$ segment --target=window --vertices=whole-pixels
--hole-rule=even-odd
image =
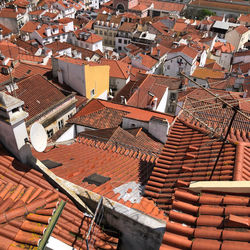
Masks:
[[[124,44],[127,44],[129,42],[126,40],[124,40]]]
[[[95,94],[95,89],[92,89],[90,92],[91,97],[93,97]]]
[[[68,115],[68,119],[70,119],[73,115],[73,113],[71,113]]]
[[[119,46],[118,49],[119,51],[123,49]]]
[[[167,70],[170,70],[170,65],[168,65],[167,68]]]
[[[53,129],[51,129],[47,131],[47,134],[48,138],[51,138],[54,132]]]
[[[98,34],[98,30],[95,30],[95,34]]]
[[[64,124],[63,123],[63,119],[59,121],[58,122],[58,128],[61,129],[62,128]]]
[[[107,36],[107,32],[105,30],[104,35]]]
[[[118,39],[118,42],[121,43],[122,43],[122,39]]]
[[[99,33],[101,36],[103,33],[101,29]]]

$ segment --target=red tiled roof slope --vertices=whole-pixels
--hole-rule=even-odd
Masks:
[[[125,146],[123,147],[129,146],[127,147],[131,146],[142,150],[147,150],[153,152],[159,153],[160,151],[163,146],[163,144],[142,130],[142,128],[128,129],[123,129],[120,127],[116,127],[118,128],[112,128],[86,131],[79,134],[79,137],[83,137],[105,142],[108,144],[106,145],[119,144]]]
[[[77,142],[70,145],[59,145],[55,148],[44,153],[33,152],[40,160],[49,159],[63,164],[62,166],[51,169],[56,175],[97,193],[110,199],[117,201],[126,206],[137,209],[157,218],[165,218],[164,214],[155,206],[153,202],[142,196],[140,202],[132,202],[131,199],[127,200],[122,197],[119,193],[115,193],[114,189],[124,184],[134,182],[140,185],[144,185],[150,175],[156,157],[153,155],[149,155],[134,151],[121,146],[107,145],[102,141],[97,142],[83,137],[77,144]],[[83,181],[83,179],[95,173],[110,178],[107,182],[99,186]]]
[[[7,222],[6,229],[0,230],[0,249],[11,249],[11,244],[18,249],[30,249],[35,246],[43,233],[53,212],[53,208],[56,208],[58,201],[63,200],[67,202],[57,223],[53,231],[52,236],[77,249],[85,249],[86,244],[84,240],[91,222],[91,219],[82,212],[78,210],[71,200],[65,195],[59,192],[45,180],[43,174],[21,163],[9,155],[0,145],[0,171],[1,175],[0,192],[0,197],[2,198],[1,207],[2,211],[9,209],[5,215],[1,212],[0,217],[4,219],[8,218],[8,222],[0,221],[2,227]],[[100,227],[96,226],[96,232],[90,244],[93,244],[93,248],[104,249],[116,249],[118,241],[117,237],[112,237],[102,231]],[[19,209],[19,217],[10,217],[16,209]],[[29,210],[30,214],[26,215],[29,205],[33,204],[33,209]],[[20,216],[20,210],[24,212]],[[7,234],[7,230],[13,231]],[[1,244],[6,244],[4,248]],[[12,212],[9,216],[8,211]],[[26,203],[26,210],[24,207]]]
[[[195,250],[202,249],[226,250],[245,249],[250,249],[249,236],[250,233],[249,228],[250,215],[249,200],[249,194],[244,195],[244,194],[239,195],[235,194],[232,195],[221,192],[217,194],[210,192],[194,193],[184,189],[177,189],[174,194],[173,205],[172,204],[173,209],[169,215],[169,220],[166,226],[166,231],[163,237],[163,243],[160,249],[191,249]]]
[[[166,143],[158,160],[157,161],[146,187],[145,195],[152,197],[157,204],[159,208],[167,210],[171,209],[172,197],[175,188],[179,186],[189,186],[190,181],[202,181],[209,180],[210,175],[221,146],[222,142],[209,137],[205,129],[196,129],[193,125],[188,125],[178,119],[171,129]],[[235,161],[236,146],[230,143],[225,145],[213,175],[212,180],[232,180]]]
[[[123,117],[149,122],[152,117],[156,117],[160,119],[167,119],[170,124],[173,120],[173,116],[167,115],[163,113],[150,111],[130,106],[113,103],[106,101],[102,100],[92,99],[87,105],[71,118],[68,122],[95,128],[103,129],[106,128],[112,128],[116,127],[120,125]]]
[[[35,75],[27,78],[19,82],[18,83],[18,88],[16,91],[17,97],[25,102],[25,109],[29,114],[28,120],[29,119],[30,119],[36,115],[38,114],[65,98],[65,95],[58,89],[40,75]]]

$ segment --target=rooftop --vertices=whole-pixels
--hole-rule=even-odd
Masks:
[[[158,207],[167,211],[174,209],[172,201],[175,188],[180,187],[188,187],[191,181],[204,181],[209,180],[210,175],[222,144],[222,141],[216,138],[211,137],[206,129],[199,127],[199,125],[194,125],[181,120],[177,120],[171,129],[166,143],[158,160],[157,161],[146,187],[145,195],[153,198]],[[243,144],[226,143],[223,149],[212,178],[212,180],[249,180],[248,170],[249,168],[249,164],[247,160],[249,156],[244,150],[249,150],[249,142],[247,145]]]
[[[92,99],[87,105],[71,118],[68,122],[99,129],[112,128],[119,126],[122,122],[123,117],[149,122],[152,117],[155,117],[161,119],[167,119],[170,124],[173,120],[173,117],[162,113],[145,110],[130,106],[112,103],[102,100]]]
[[[15,159],[7,152],[1,146],[0,151],[0,170],[2,174],[0,190],[1,201],[1,218],[0,249],[21,248],[36,248],[48,225],[54,210],[62,199],[67,202],[57,223],[53,231],[52,236],[65,243],[76,248],[81,248],[85,247],[85,243],[83,239],[87,233],[91,220],[86,214],[79,210],[67,196],[57,191],[57,189],[50,185],[41,173],[27,166],[22,164]],[[102,248],[117,249],[118,238],[111,236],[106,233],[96,224],[98,234],[91,240],[95,248],[104,247]]]
[[[248,239],[249,231],[249,194],[233,194],[222,192],[216,192],[202,191],[201,193],[197,193],[184,189],[179,188],[174,191],[172,205],[173,209],[170,213],[163,239],[162,249],[168,248],[187,249],[235,249],[239,248],[246,249],[250,247]]]
[[[154,217],[161,218],[165,217],[161,211],[155,206],[153,202],[141,196],[141,191],[149,176],[154,165],[155,155],[151,155],[142,153],[133,149],[129,149],[123,146],[106,144],[103,142],[90,139],[82,138],[76,140],[79,141],[69,145],[59,145],[55,148],[49,148],[43,153],[33,152],[41,160],[49,159],[53,161],[62,163],[62,166],[51,169],[56,175],[97,193],[125,205],[125,206],[139,210]],[[101,183],[91,182],[91,176],[101,176],[105,183]]]

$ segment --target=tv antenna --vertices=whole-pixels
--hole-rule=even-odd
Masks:
[[[40,123],[36,122],[32,124],[30,131],[30,137],[31,143],[34,148],[37,152],[42,152],[46,149],[47,145],[47,134],[44,128]]]

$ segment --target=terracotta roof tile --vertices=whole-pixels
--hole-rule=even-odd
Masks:
[[[25,104],[24,108],[29,114],[28,120],[29,119],[30,119],[48,108],[52,105],[60,101],[65,98],[65,96],[61,91],[40,75],[33,75],[23,80],[18,82],[18,88],[16,91],[16,95],[19,99],[23,100]]]
[[[52,170],[55,174],[76,184],[121,203],[127,206],[132,207],[158,218],[165,218],[164,214],[153,204],[155,203],[139,195],[138,200],[128,199],[128,200],[115,189],[125,185],[129,185],[135,193],[136,189],[141,185],[145,184],[148,177],[154,164],[155,155],[151,155],[147,160],[143,153],[139,153],[135,150],[126,148],[119,145],[111,145],[107,144],[102,148],[98,142],[91,139],[81,138],[79,142],[67,146],[65,145],[60,145],[55,149],[49,150],[45,153],[40,154],[36,152],[33,153],[40,158],[38,159],[50,159],[54,161],[61,162],[63,165]],[[106,182],[99,186],[90,183],[83,179],[93,174],[98,174],[102,176],[111,178]],[[128,149],[132,154],[126,152]],[[129,194],[129,188],[127,192]]]
[[[180,46],[171,50],[169,53],[177,53],[179,52],[184,54],[192,58],[193,59],[198,55],[198,51],[190,47],[183,45],[185,46]]]
[[[20,29],[22,33],[23,32],[32,33],[35,29],[36,31],[36,29],[39,24],[39,22],[34,21],[30,21],[28,22]]]
[[[51,72],[51,68],[39,65],[32,64],[21,62],[19,63],[17,63],[12,71],[12,76],[17,79],[21,79],[21,78],[36,74],[46,75],[50,70]],[[5,75],[1,73],[0,76],[0,81],[1,83],[10,81],[10,77],[9,75]]]
[[[109,65],[110,67],[110,77],[118,78],[123,79],[128,79],[130,72],[130,65],[128,63],[120,61],[106,59],[102,58],[100,61],[100,65]]]
[[[204,67],[200,67],[196,68],[192,75],[192,77],[196,78],[205,79],[211,78],[214,79],[224,79],[225,77],[225,73],[222,71],[215,70],[207,67],[206,66]]]
[[[159,104],[167,88],[171,90],[175,89],[179,89],[181,83],[180,79],[172,77],[157,75],[146,74],[138,73],[135,81],[127,83],[116,95],[113,100],[114,102],[121,103],[121,96],[125,97],[127,101],[127,104],[133,106],[141,108],[147,108],[151,103],[153,97],[148,94],[149,90],[154,96],[154,97],[158,98],[158,102]]]
[[[169,215],[169,220],[166,226],[166,231],[163,237],[162,248],[175,247],[182,249],[231,249],[240,248],[247,249],[250,247],[249,240],[249,213],[248,209],[249,197],[248,195],[240,194],[228,195],[228,194],[221,192],[217,194],[209,192],[194,193],[185,189],[177,189],[173,195],[173,208],[175,211],[172,210]]]
[[[210,175],[216,158],[220,149],[222,142],[217,140],[211,139],[205,129],[201,130],[192,125],[187,124],[178,120],[177,120],[171,129],[166,143],[149,179],[146,189],[145,194],[150,196],[153,198],[160,208],[169,210],[172,202],[172,196],[174,189],[178,185],[177,181],[183,181],[188,183],[191,181],[201,181],[208,180]],[[236,146],[230,143],[225,146],[214,173],[212,180],[231,180],[233,179],[236,151]],[[152,187],[160,187],[160,191],[152,191]],[[148,194],[149,191],[152,192]]]
[[[2,29],[2,33],[4,37],[5,36],[12,34],[12,31],[8,29],[8,28],[1,24],[0,25],[0,29]]]
[[[242,35],[249,31],[247,27],[243,26],[239,26],[234,29],[234,30],[238,32],[236,33],[240,33],[238,34]]]
[[[0,248],[4,250],[13,248],[18,249],[36,248],[46,229],[50,219],[59,202],[63,200],[67,202],[57,223],[53,231],[52,236],[69,245],[79,248],[83,247],[82,242],[84,239],[91,221],[89,217],[85,216],[81,211],[76,208],[72,201],[67,198],[64,194],[60,193],[47,182],[41,173],[27,166],[22,164],[12,157],[1,147],[0,150],[0,169],[1,173],[0,190],[1,203],[0,210],[0,221],[1,225],[0,234]],[[94,239],[90,240],[94,248],[117,249],[118,239],[114,236],[108,235],[96,224],[96,233]],[[80,233],[82,238],[74,237]]]
[[[110,144],[115,144],[117,143],[121,145],[135,147],[142,150],[146,150],[154,152],[159,153],[159,152],[163,146],[161,142],[151,136],[141,128],[131,129],[123,129],[120,127],[116,127],[118,128],[103,129],[99,130],[93,130],[80,133],[79,136],[82,137],[93,139],[98,141],[102,141],[109,145]]]

